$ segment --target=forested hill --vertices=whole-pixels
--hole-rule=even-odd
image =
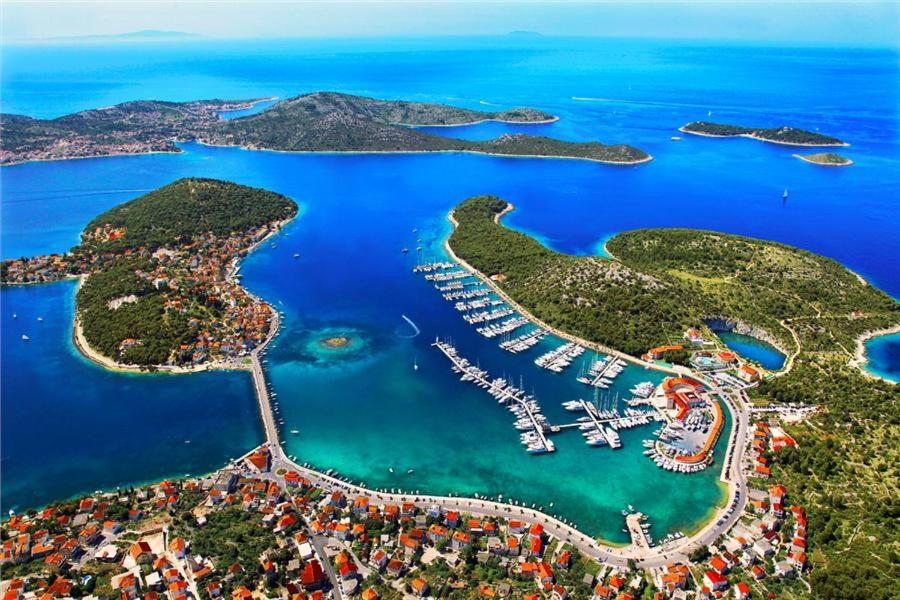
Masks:
[[[297,203],[281,194],[224,181],[210,179],[186,178],[177,181],[113,208],[98,216],[87,225],[82,237],[88,244],[95,240],[95,230],[107,227],[124,230],[123,235],[104,242],[103,250],[125,247],[135,248],[141,246],[152,248],[206,233],[219,236],[252,229],[273,221],[281,221],[293,217],[297,211]]]
[[[749,137],[760,140],[788,145],[809,146],[847,146],[847,143],[835,137],[788,126],[769,128],[750,127],[709,122],[698,121],[689,123],[680,128],[681,132],[716,137]]]
[[[228,121],[219,119],[218,112],[242,104],[217,100],[183,103],[147,101],[125,103],[104,109],[91,110],[51,120],[42,120],[3,114],[0,129],[4,142],[0,155],[0,164],[11,164],[35,160],[179,151],[174,141],[198,140],[208,144],[288,151],[319,152],[410,152],[453,151],[526,156],[559,156],[606,162],[631,164],[651,160],[646,153],[627,145],[605,145],[598,142],[572,143],[551,138],[516,134],[481,142],[456,139],[419,131],[408,125],[456,125],[489,120],[500,120],[518,123],[543,123],[555,120],[552,115],[531,108],[519,108],[498,112],[483,112],[440,104],[382,100],[329,92],[316,92],[281,101],[259,113]]]
[[[900,386],[866,378],[852,363],[856,337],[861,333],[900,323],[900,304],[864,282],[835,261],[785,245],[708,231],[669,229],[637,230],[616,235],[606,246],[615,259],[570,256],[551,251],[530,237],[497,224],[494,219],[508,204],[492,196],[468,199],[453,211],[458,224],[448,242],[458,256],[486,275],[502,274],[499,285],[516,301],[545,322],[577,336],[635,354],[681,335],[686,327],[701,325],[705,316],[733,317],[771,332],[786,349],[798,351],[790,371],[749,391],[758,402],[804,402],[822,407],[810,421],[788,427],[798,446],[781,451],[773,467],[773,479],[787,486],[793,502],[806,508],[809,519],[808,533],[812,594],[798,583],[783,597],[812,597],[830,600],[886,600],[896,597],[900,511],[900,454],[896,440],[900,434]]]

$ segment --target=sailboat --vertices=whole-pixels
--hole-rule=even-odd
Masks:
[[[418,367],[416,359],[414,357],[414,360],[413,369],[417,371],[418,369]]]
[[[787,189],[784,189],[782,196],[783,199],[787,199],[789,195]]]

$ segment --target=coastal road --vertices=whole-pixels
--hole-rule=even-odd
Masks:
[[[720,480],[728,485],[728,500],[725,509],[719,509],[713,520],[699,532],[689,538],[680,538],[659,546],[649,548],[634,546],[615,548],[602,544],[573,526],[532,508],[480,499],[412,494],[395,494],[370,490],[297,464],[286,455],[281,444],[259,355],[277,332],[279,324],[277,311],[273,310],[273,322],[267,341],[251,353],[252,373],[268,446],[272,453],[272,473],[277,473],[281,469],[297,471],[315,484],[324,488],[340,489],[349,495],[362,495],[388,503],[412,502],[420,508],[437,505],[445,511],[453,510],[506,519],[516,518],[542,524],[548,534],[571,544],[582,553],[596,560],[624,568],[631,559],[639,566],[645,568],[658,567],[673,561],[686,562],[688,554],[697,547],[711,544],[737,521],[747,502],[747,487],[741,464],[746,445],[750,415],[745,403],[737,393],[716,392],[731,412],[733,421]],[[635,364],[659,369],[659,365],[650,365],[634,357],[602,347],[602,351],[620,356]],[[683,367],[663,369],[678,375],[687,375],[710,384],[706,378]],[[591,347],[595,345],[544,326],[549,330],[573,342]],[[534,320],[532,316],[506,297],[506,299],[526,317]],[[489,284],[493,283],[460,261],[464,265]]]
[[[571,544],[586,556],[619,567],[625,567],[631,559],[639,566],[645,568],[658,567],[673,561],[686,562],[688,554],[696,547],[711,544],[737,521],[747,501],[747,488],[741,465],[749,424],[749,411],[740,396],[734,393],[717,392],[732,413],[733,423],[720,479],[729,486],[728,503],[708,525],[695,535],[650,548],[632,546],[616,548],[602,544],[573,526],[532,508],[487,500],[469,498],[380,492],[362,487],[305,467],[289,459],[281,446],[278,429],[271,408],[263,370],[259,362],[258,350],[252,354],[254,380],[269,447],[272,453],[272,474],[282,469],[296,471],[317,485],[326,489],[339,489],[349,495],[362,495],[387,503],[413,502],[418,508],[426,509],[435,504],[445,511],[452,510],[506,519],[516,518],[542,524],[547,533]]]

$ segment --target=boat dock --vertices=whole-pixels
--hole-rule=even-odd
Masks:
[[[624,370],[627,365],[623,360],[611,356],[607,356],[602,359],[597,360],[593,363],[588,371],[587,376],[583,375],[576,378],[580,382],[598,388],[607,388],[620,373]]]
[[[477,328],[477,332],[489,339],[501,335],[511,332],[529,323],[528,320],[523,317],[512,317],[501,322],[484,326]]]
[[[537,344],[547,333],[543,328],[537,328],[531,331],[513,338],[502,341],[499,346],[503,349],[514,354],[520,352],[527,350]]]
[[[429,273],[434,271],[438,271],[456,268],[458,266],[456,263],[447,261],[448,262],[436,262],[419,264],[413,268],[413,273],[421,273],[419,272]]]
[[[546,353],[534,360],[535,364],[541,367],[556,373],[560,373],[571,364],[573,360],[582,354],[586,350],[581,346],[570,342],[562,345],[557,348]]]
[[[639,513],[631,513],[626,516],[626,524],[629,531],[632,543],[636,546],[650,549],[652,542],[646,530],[650,525],[642,523],[646,518],[644,514]]]
[[[485,389],[502,404],[509,404],[509,408],[518,418],[515,428],[526,431],[520,436],[529,453],[537,454],[555,451],[555,445],[546,436],[544,429],[549,427],[546,418],[540,414],[540,409],[535,400],[523,391],[509,384],[501,378],[491,380],[486,371],[477,367],[459,355],[455,347],[447,342],[436,340],[432,345],[440,350],[453,364],[455,371],[461,373],[463,381],[469,381]]]

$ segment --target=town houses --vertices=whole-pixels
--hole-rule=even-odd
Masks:
[[[206,363],[226,363],[247,354],[265,341],[271,330],[275,316],[271,306],[248,293],[238,282],[236,262],[281,225],[277,221],[226,235],[204,233],[155,247],[127,245],[128,231],[123,228],[99,227],[83,234],[82,244],[69,253],[3,261],[1,270],[3,283],[16,284],[48,282],[76,276],[87,276],[116,267],[125,267],[143,283],[141,291],[111,299],[106,305],[111,312],[126,304],[144,301],[157,296],[161,297],[162,311],[160,318],[171,321],[176,316],[186,321],[186,328],[164,364],[172,366],[191,366]],[[129,350],[143,346],[144,340],[128,336],[120,341],[116,355],[108,357],[129,364]]]
[[[768,579],[798,575],[807,567],[806,514],[802,507],[791,505],[786,487],[776,484],[752,494],[755,501],[735,527],[707,549],[706,557],[694,562],[673,561],[647,571],[619,567],[589,558],[565,541],[549,535],[542,524],[514,517],[500,518],[405,501],[384,501],[369,494],[348,494],[346,488],[318,486],[300,472],[281,467],[274,471],[269,450],[264,446],[208,476],[95,495],[10,517],[3,525],[3,581],[0,585],[4,600],[47,600],[60,597],[190,600],[285,598],[296,600],[337,597],[386,598],[450,597],[455,598],[526,598],[535,600],[673,598],[760,597]]]

